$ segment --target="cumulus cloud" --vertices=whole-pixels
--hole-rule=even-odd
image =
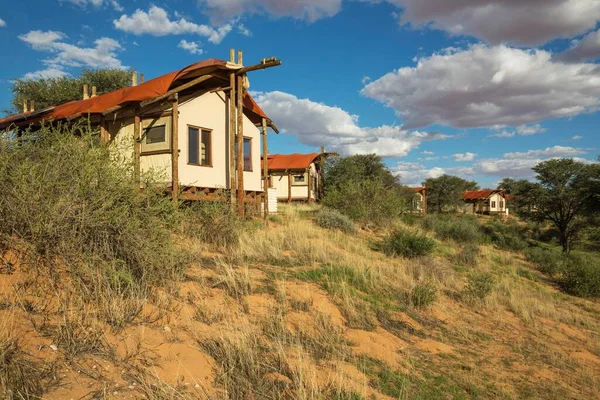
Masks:
[[[452,155],[455,161],[462,162],[467,162],[472,161],[476,158],[477,154],[475,153],[468,152],[464,153],[460,153]]]
[[[401,16],[401,24],[410,24],[416,27],[429,27],[445,31],[453,35],[470,35],[494,44],[505,43],[527,46],[541,45],[555,38],[570,38],[594,28],[600,17],[600,3],[596,0],[427,0],[385,0],[405,10]],[[370,2],[378,2],[381,0],[362,0]]]
[[[74,4],[81,7],[85,7],[89,5],[96,7],[100,7],[105,5],[109,5],[117,11],[123,11],[123,7],[115,0],[61,0],[61,2],[64,1]]]
[[[511,126],[535,123],[548,119],[573,116],[600,109],[600,66],[593,64],[567,64],[553,60],[549,52],[541,50],[523,50],[500,45],[491,47],[479,43],[465,50],[451,49],[420,59],[415,67],[405,67],[387,74],[365,86],[360,93],[366,96],[375,99],[395,109],[409,129],[435,124],[442,124],[457,127],[476,127]]]
[[[583,139],[583,136],[577,135],[574,136],[570,139],[573,140],[574,140],[574,141]]]
[[[253,93],[256,101],[267,114],[274,120],[284,133],[296,135],[299,142],[309,146],[325,146],[344,154],[359,154],[376,153],[384,157],[404,156],[417,147],[423,142],[448,138],[448,135],[432,132],[409,131],[400,126],[385,125],[377,127],[361,127],[358,122],[359,118],[338,107],[334,107],[307,99],[302,99],[290,94],[276,91],[265,93]]]
[[[523,125],[519,126],[513,131],[503,130],[498,133],[490,135],[490,137],[501,137],[499,138],[513,137],[518,135],[521,136],[527,136],[544,133],[548,130],[544,128],[539,124],[535,124],[533,125]],[[494,127],[491,129],[498,130],[503,129],[501,127]]]
[[[123,15],[118,19],[113,21],[115,28],[136,35],[140,35],[147,34],[157,36],[193,34],[208,38],[210,42],[217,44],[232,30],[232,24],[226,24],[217,29],[207,25],[197,24],[189,21],[182,17],[177,20],[171,20],[167,12],[162,8],[152,5],[147,12],[138,9],[131,15]]]
[[[600,30],[592,31],[580,40],[573,41],[570,48],[559,54],[554,58],[557,60],[567,62],[574,62],[591,61],[600,58]]]
[[[35,80],[43,78],[43,79],[52,78],[58,78],[70,75],[66,71],[60,68],[53,67],[49,67],[44,69],[32,72],[26,73],[23,77],[23,79],[30,80]]]
[[[435,153],[431,151],[423,151],[419,153],[422,155],[427,155],[432,156],[430,155],[435,155]]]
[[[586,154],[587,152],[585,149],[569,147],[570,146],[560,146],[555,146],[551,147],[541,150],[530,150],[526,152],[512,152],[504,154],[503,158],[512,160],[517,159],[533,159],[559,157],[571,157],[579,155]]]
[[[67,37],[64,33],[56,31],[37,31],[31,31],[26,34],[19,36],[19,39],[31,46],[35,50],[51,53],[52,57],[42,60],[47,67],[42,70],[26,74],[25,78],[41,77],[56,77],[68,75],[65,69],[71,67],[110,68],[114,68],[121,69],[125,68],[117,57],[117,52],[122,50],[122,46],[113,39],[104,37],[97,39],[94,43],[95,47],[80,47],[64,42]]]
[[[215,21],[219,22],[245,14],[267,14],[275,18],[290,17],[309,22],[313,22],[322,18],[334,16],[341,10],[342,0],[199,0],[199,3],[204,6],[207,14]]]
[[[198,43],[194,42],[189,42],[185,40],[181,40],[178,45],[178,47],[184,50],[185,50],[191,54],[198,55],[202,55],[203,51]]]
[[[2,19],[0,17],[0,27],[4,27],[6,26],[6,22]]]

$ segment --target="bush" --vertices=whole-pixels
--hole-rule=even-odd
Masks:
[[[562,278],[558,281],[562,289],[571,294],[581,297],[600,297],[600,263],[598,259],[590,256],[572,255],[565,257]]]
[[[410,294],[410,298],[411,304],[415,307],[420,308],[424,308],[429,306],[433,304],[437,298],[437,288],[432,283],[426,282],[418,282],[412,289]]]
[[[98,301],[101,291],[106,289],[119,295],[128,296],[144,285],[162,284],[181,273],[185,260],[172,242],[171,229],[179,214],[170,200],[162,195],[149,176],[143,178],[145,190],[137,190],[131,161],[119,157],[127,152],[111,151],[97,144],[97,138],[83,126],[53,128],[45,127],[34,133],[25,131],[18,141],[8,131],[0,135],[0,242],[13,247],[15,239],[29,249],[33,260],[44,260],[33,266],[47,269],[42,273],[49,278],[57,278],[59,270],[69,269],[73,284],[85,287],[86,300]]]
[[[389,234],[382,242],[379,247],[386,255],[394,257],[400,256],[402,257],[411,258],[425,256],[431,253],[435,246],[435,241],[425,235],[407,230],[399,229]]]
[[[483,226],[483,230],[485,234],[489,239],[493,245],[500,249],[512,251],[521,251],[528,247],[527,238],[527,227],[521,227],[515,224],[507,224],[498,222],[494,222]]]
[[[228,203],[214,202],[195,202],[188,205],[183,214],[183,224],[185,233],[206,243],[210,243],[222,247],[229,247],[237,244],[239,239],[242,228],[242,223],[237,215]]]
[[[476,299],[483,300],[490,295],[493,289],[495,282],[492,274],[478,271],[473,273],[468,277],[468,281],[466,287],[466,293],[468,297]]]
[[[345,215],[336,210],[332,209],[324,209],[320,210],[316,216],[315,222],[321,227],[326,229],[335,230],[339,230],[345,233],[352,233],[356,232],[356,228],[352,220]]]
[[[538,247],[532,247],[526,249],[524,252],[525,258],[535,266],[538,270],[551,276],[554,276],[560,273],[562,269],[563,257],[559,252]]]
[[[442,215],[429,215],[422,220],[422,228],[435,232],[436,237],[443,240],[452,240],[459,243],[477,243],[481,237],[481,229],[478,222],[473,218],[465,216],[464,217],[454,218],[452,216]]]
[[[455,260],[459,265],[468,266],[472,266],[477,264],[477,260],[480,253],[480,249],[479,245],[474,243],[470,243],[462,246],[458,254],[456,255]]]

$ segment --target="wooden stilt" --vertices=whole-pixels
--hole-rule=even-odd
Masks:
[[[264,204],[264,217],[266,221],[269,213],[268,200],[268,191],[269,187],[268,180],[269,182],[268,171],[268,155],[267,132],[267,122],[265,118],[262,118],[262,126],[263,148],[263,176],[264,198],[263,196]]]
[[[143,73],[141,73],[139,78],[139,82],[140,84],[144,83],[145,79],[145,77]]]
[[[101,116],[100,123],[100,140],[102,145],[107,145],[110,139],[110,136],[106,126],[105,116]]]
[[[30,103],[29,111],[32,112],[36,111],[35,110],[35,105],[34,100],[31,100]]]
[[[83,87],[83,98],[84,100],[89,98],[89,94],[88,89],[89,88],[88,84],[84,84]]]
[[[135,156],[134,165],[134,175],[136,184],[139,188],[141,179],[140,159],[141,151],[141,140],[140,142],[141,134],[141,121],[139,113],[139,109],[136,108],[134,112],[134,158]]]
[[[91,92],[91,96],[92,98],[97,96],[97,90],[96,86],[92,86]]]
[[[229,169],[230,191],[230,200],[232,207],[234,207],[236,196],[236,186],[237,182],[236,177],[236,162],[235,143],[237,135],[236,130],[237,113],[236,106],[236,82],[235,73],[230,73],[230,85],[231,89],[229,93]],[[235,50],[230,48],[230,62],[235,64]]]
[[[137,72],[134,71],[132,74],[132,86],[137,86]]]
[[[178,103],[178,95],[174,94],[174,99],[172,103],[172,142],[171,140],[172,148],[172,196],[174,204],[177,205],[178,201],[179,189],[179,178],[178,174],[179,168],[179,159],[178,136],[179,118]]]
[[[288,203],[291,203],[292,197],[292,176],[290,172],[288,170]]]
[[[244,132],[243,125],[244,121],[243,106],[244,82],[245,75],[238,75],[237,78],[237,154],[237,185],[238,183],[237,192],[238,214],[243,217],[244,215],[244,201],[245,195],[243,171],[244,171],[244,138],[243,136]],[[242,51],[238,50],[238,64],[242,65]]]
[[[27,113],[28,111],[28,103],[26,99],[24,99],[23,102],[23,113]]]
[[[306,173],[308,182],[308,195],[307,202],[310,203],[312,199],[311,193],[312,191],[312,182],[311,169],[310,167],[306,169]]]

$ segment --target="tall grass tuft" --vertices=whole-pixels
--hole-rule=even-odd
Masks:
[[[403,229],[398,229],[389,234],[383,240],[379,245],[380,248],[387,256],[412,258],[425,256],[431,253],[435,246],[434,240],[420,233]]]

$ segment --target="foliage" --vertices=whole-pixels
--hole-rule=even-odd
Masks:
[[[436,232],[435,233],[436,237],[443,240],[453,240],[460,243],[476,243],[480,240],[482,232],[479,224],[477,220],[470,216],[463,216],[456,218],[450,216],[437,214],[430,214],[421,220],[422,228]]]
[[[413,306],[419,308],[424,308],[429,306],[433,304],[437,298],[437,290],[436,286],[429,282],[418,282],[412,289],[410,293],[410,301]]]
[[[108,290],[122,296],[128,296],[144,285],[164,284],[166,279],[178,275],[184,264],[181,252],[176,251],[169,231],[177,215],[172,203],[153,188],[150,177],[146,177],[145,191],[139,191],[126,161],[96,144],[97,137],[82,126],[50,128],[46,126],[35,132],[25,132],[19,140],[6,132],[0,138],[0,242],[6,243],[16,240],[25,243],[34,259],[43,259],[36,267],[48,269],[43,273],[50,278],[57,277],[59,270],[69,269],[74,283],[84,287],[88,294],[85,298],[91,301],[102,291]]]
[[[467,266],[473,266],[477,264],[478,257],[480,253],[480,248],[478,244],[474,243],[467,243],[461,247],[458,253],[455,257],[455,261],[460,265]]]
[[[183,226],[185,231],[189,236],[194,237],[203,242],[212,244],[223,247],[229,247],[238,243],[241,231],[243,228],[241,221],[228,204],[219,202],[194,202],[187,205],[183,211]]]
[[[535,266],[538,270],[551,276],[555,276],[561,272],[562,268],[562,258],[560,254],[552,250],[539,247],[531,247],[524,251],[525,258]]]
[[[12,112],[18,112],[22,110],[23,100],[34,101],[36,109],[40,109],[65,103],[70,101],[82,99],[82,86],[88,83],[90,90],[92,86],[96,86],[98,95],[129,86],[131,82],[131,71],[127,71],[118,69],[110,69],[88,70],[82,70],[80,77],[74,78],[65,77],[51,78],[41,78],[37,80],[27,79],[15,79],[11,88],[13,94],[13,98],[11,102],[13,108]]]
[[[414,231],[403,229],[397,229],[386,236],[383,241],[379,244],[379,247],[386,255],[394,257],[401,256],[401,257],[412,258],[425,256],[431,253],[435,246],[435,241],[423,234]]]
[[[359,155],[333,160],[327,165],[324,205],[337,210],[365,226],[378,227],[385,225],[390,220],[399,216],[410,206],[413,193],[405,187],[400,186],[391,172],[383,163],[380,156],[373,155]]]
[[[562,289],[571,294],[581,297],[600,297],[600,260],[589,255],[576,255],[572,254],[564,259],[563,273],[559,283]]]
[[[488,224],[483,225],[482,228],[485,234],[497,248],[505,250],[516,251],[522,251],[528,246],[527,241],[527,235],[528,229],[526,226],[522,227],[513,223],[504,223],[495,221]]]
[[[339,230],[345,233],[352,233],[356,232],[356,228],[352,220],[345,215],[334,209],[324,208],[317,213],[315,221],[319,226],[326,229],[335,230]]]
[[[465,290],[468,297],[476,299],[483,300],[490,295],[494,287],[495,282],[492,274],[486,272],[476,271],[469,275],[467,284]]]
[[[430,178],[424,181],[423,185],[427,187],[427,203],[429,212],[436,212],[440,213],[445,212],[452,211],[462,204],[461,197],[465,190],[476,190],[479,186],[473,181],[468,181],[459,177],[445,174],[437,178]]]

